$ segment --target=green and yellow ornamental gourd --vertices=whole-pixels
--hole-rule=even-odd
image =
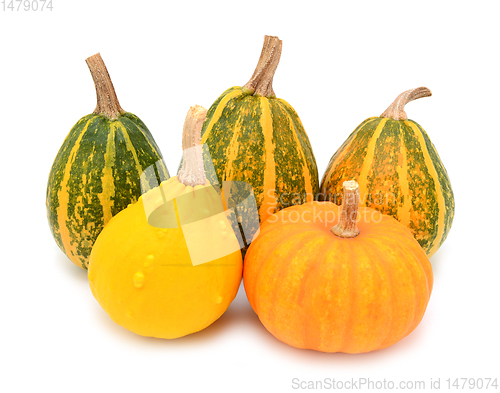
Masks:
[[[105,65],[100,55],[96,54],[86,60],[95,83],[97,98],[97,107],[93,113],[83,117],[76,123],[67,136],[54,161],[49,177],[46,195],[47,216],[52,234],[57,244],[73,263],[82,268],[87,269],[92,246],[106,223],[116,214],[138,199],[141,194],[140,178],[143,170],[160,160],[162,156],[150,132],[142,121],[136,115],[124,111],[119,104],[115,91]],[[168,177],[165,166],[160,161],[157,165],[162,179]],[[144,179],[154,187],[159,179]]]
[[[422,87],[406,91],[399,96],[380,117],[370,117],[359,125],[332,157],[322,180],[320,199],[341,203],[342,187],[344,181],[354,179],[359,183],[361,199],[363,204],[395,218],[411,230],[416,239],[430,258],[444,242],[452,225],[455,207],[453,192],[447,172],[434,146],[423,128],[413,120],[408,120],[404,107],[409,101],[432,95],[429,89]]]
[[[210,179],[213,184],[216,180],[221,184],[225,181],[241,181],[249,183],[253,187],[261,223],[279,209],[301,202],[313,200],[319,189],[319,182],[316,161],[307,135],[299,117],[290,104],[284,100],[276,97],[272,87],[272,82],[281,54],[282,42],[276,37],[266,36],[259,62],[251,79],[245,86],[228,88],[210,107],[202,131],[202,143],[207,143],[218,179]]]

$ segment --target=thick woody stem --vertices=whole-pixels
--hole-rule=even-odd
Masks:
[[[432,95],[431,91],[425,87],[421,87],[409,90],[408,90],[400,94],[392,104],[384,111],[380,117],[389,118],[396,120],[407,120],[408,118],[404,109],[405,105],[412,101],[423,97],[427,97]]]
[[[341,214],[338,224],[331,229],[331,232],[337,236],[344,238],[354,238],[360,233],[356,223],[360,197],[359,190],[359,186],[357,182],[353,180],[343,182],[343,202]]]
[[[280,59],[282,47],[282,41],[277,38],[279,37],[269,36],[265,36],[263,48],[256,68],[251,78],[243,87],[255,95],[266,97],[274,97],[275,95],[272,86],[272,81]]]
[[[268,56],[269,46],[272,36],[264,36],[264,42],[260,57],[258,63],[250,80],[246,83],[244,87],[254,92],[258,82],[262,76],[263,68],[263,64]]]
[[[99,53],[98,53],[86,59],[86,62],[89,68],[95,84],[97,99],[97,105],[94,114],[102,115],[112,120],[116,119],[125,112],[120,105],[107,69]]]
[[[207,114],[207,110],[199,105],[190,108],[186,117],[183,130],[182,149],[183,147],[183,160],[182,167],[178,174],[178,180],[186,186],[206,185],[207,181],[204,168],[201,140],[201,130]]]

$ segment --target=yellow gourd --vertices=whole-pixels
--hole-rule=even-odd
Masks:
[[[197,105],[189,110],[184,127],[183,166],[178,174],[141,196],[137,203],[131,205],[111,219],[97,239],[91,254],[89,268],[89,282],[92,293],[102,307],[116,323],[139,335],[172,339],[199,331],[210,325],[224,313],[236,295],[242,276],[242,257],[230,221],[225,218],[221,196],[206,180],[200,145],[200,131],[207,112]]]

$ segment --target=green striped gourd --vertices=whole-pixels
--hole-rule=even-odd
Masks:
[[[275,212],[287,206],[313,200],[319,189],[318,173],[315,158],[307,135],[299,117],[290,104],[284,100],[276,97],[272,87],[272,81],[281,55],[282,41],[276,37],[266,36],[259,62],[251,79],[245,86],[228,88],[210,107],[202,131],[202,142],[207,144],[216,173],[217,179],[210,179],[212,183],[216,180],[221,184],[225,181],[240,181],[249,183],[253,188],[257,204],[260,221],[264,221]]]
[[[96,54],[86,60],[95,84],[97,96],[97,107],[93,113],[83,117],[76,123],[67,136],[55,159],[49,176],[46,195],[47,216],[52,234],[57,244],[73,263],[82,268],[87,270],[91,249],[98,235],[109,220],[120,211],[138,199],[141,194],[140,177],[144,169],[162,159],[160,151],[147,127],[138,117],[123,110],[120,105],[105,65],[100,55]],[[166,169],[161,161],[157,165],[161,177],[166,175]],[[157,184],[157,179],[144,179],[145,183]]]
[[[452,224],[455,206],[453,193],[447,172],[435,148],[427,134],[419,124],[407,118],[404,107],[409,101],[432,95],[429,89],[423,87],[403,92],[380,117],[370,117],[359,125],[332,157],[321,182],[320,199],[341,203],[342,187],[344,181],[354,179],[360,184],[360,200],[367,206],[392,216],[409,228],[429,257],[435,253],[445,240]]]

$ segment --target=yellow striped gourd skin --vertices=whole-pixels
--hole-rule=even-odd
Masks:
[[[356,180],[360,187],[360,204],[373,208],[385,214],[391,215],[411,230],[416,239],[429,257],[435,253],[446,239],[453,221],[455,206],[453,193],[447,172],[426,132],[413,120],[396,120],[389,118],[371,117],[360,124],[331,158],[321,183],[320,200],[329,200],[338,204],[342,204],[342,183],[347,180]]]
[[[57,244],[73,263],[86,270],[92,246],[104,226],[112,217],[132,203],[136,202],[141,194],[140,178],[142,171],[162,158],[160,151],[147,127],[137,116],[126,112],[114,120],[98,114],[91,114],[81,118],[69,132],[54,161],[49,177],[46,195],[47,216],[52,234]],[[160,161],[157,165],[160,178],[167,178],[166,169]],[[160,180],[155,177],[147,180],[153,188]]]
[[[260,222],[264,222],[273,213],[291,205],[300,204],[314,199],[319,189],[319,182],[316,161],[308,137],[296,112],[285,100],[274,97],[266,97],[255,95],[249,89],[242,87],[232,87],[224,92],[210,107],[202,129],[202,143],[207,143],[218,179],[209,178],[212,184],[225,181],[243,181],[249,183],[253,188],[259,212]]]

